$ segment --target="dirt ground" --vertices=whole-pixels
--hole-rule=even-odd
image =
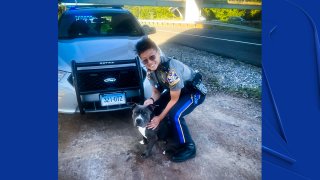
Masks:
[[[242,98],[236,97],[222,93],[218,93],[207,97],[204,103],[198,107],[190,114],[185,118],[197,147],[197,155],[195,158],[182,163],[176,163],[170,162],[162,152],[164,146],[160,142],[154,147],[152,156],[146,160],[139,157],[144,145],[139,144],[141,136],[138,130],[132,126],[131,111],[122,111],[107,113],[101,113],[82,115],[71,115],[59,114],[59,160],[58,167],[60,180],[68,180],[77,179],[81,180],[124,179],[147,179],[181,179],[185,180],[192,179],[261,179],[261,106],[260,102]]]

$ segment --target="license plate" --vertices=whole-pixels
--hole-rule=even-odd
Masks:
[[[101,106],[107,106],[116,105],[125,104],[126,102],[125,94],[123,93],[115,93],[111,94],[101,94],[100,96]]]

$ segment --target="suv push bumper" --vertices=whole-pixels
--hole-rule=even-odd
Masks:
[[[118,110],[127,109],[131,107],[128,103],[142,103],[144,100],[144,85],[143,83],[144,79],[141,66],[138,58],[131,60],[127,60],[103,62],[78,63],[73,60],[72,63],[72,79],[74,86],[77,103],[79,112],[83,114],[87,112],[98,112],[113,111]],[[125,94],[125,99],[126,104],[113,105],[109,106],[102,106],[100,100],[100,95],[103,94],[116,93],[116,92]],[[110,83],[104,81],[109,77],[116,80]]]

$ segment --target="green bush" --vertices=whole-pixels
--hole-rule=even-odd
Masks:
[[[152,19],[171,20],[180,20],[181,18],[175,16],[169,9],[169,7],[160,7],[142,6],[125,6],[124,8],[129,10],[133,15],[139,19]]]
[[[226,22],[227,20],[228,22],[229,17],[234,16],[238,16],[242,17],[247,20],[261,20],[261,10],[249,10],[233,9],[229,9],[211,8],[203,8],[202,11],[202,15],[208,20],[212,20],[214,19]]]
[[[249,20],[261,20],[261,10],[247,10],[245,15],[244,18],[244,19]]]
[[[63,12],[66,11],[66,6],[59,4],[58,5],[58,19],[59,19]]]

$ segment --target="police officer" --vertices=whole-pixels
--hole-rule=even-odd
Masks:
[[[140,59],[147,69],[147,76],[152,86],[152,94],[149,99],[145,100],[144,105],[154,104],[158,105],[157,112],[147,127],[150,129],[155,129],[162,120],[168,119],[173,126],[175,140],[180,144],[178,150],[172,155],[171,160],[175,162],[181,162],[196,156],[196,147],[193,141],[184,118],[184,116],[196,109],[194,108],[203,102],[205,98],[205,94],[200,91],[188,86],[188,82],[192,82],[195,76],[195,71],[181,62],[172,58],[161,56],[157,46],[150,38],[145,38],[137,43],[136,48],[137,54],[139,55]]]

